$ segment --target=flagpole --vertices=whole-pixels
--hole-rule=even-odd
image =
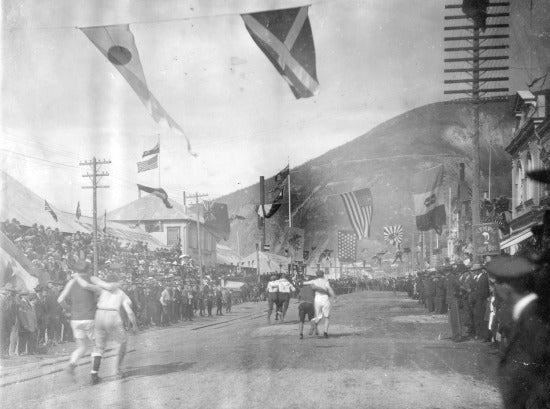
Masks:
[[[289,159],[288,161],[288,169],[289,167],[288,176],[288,205],[289,227],[292,227],[292,219],[291,200],[291,187],[290,172]]]
[[[161,164],[160,145],[160,133],[158,136],[158,141],[159,151],[157,155],[158,157],[158,183],[159,189],[161,186]]]

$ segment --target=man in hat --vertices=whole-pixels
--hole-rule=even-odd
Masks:
[[[16,321],[17,307],[15,296],[17,291],[14,285],[9,283],[0,289],[0,354],[3,359],[9,356],[10,338],[11,333]]]
[[[106,288],[113,288],[103,283],[96,285],[90,283],[79,276],[76,277],[78,284],[84,288],[99,294],[95,316],[94,329],[95,343],[92,355],[91,383],[95,384],[99,382],[98,372],[106,345],[107,339],[113,339],[118,345],[116,368],[117,376],[122,377],[121,365],[125,357],[127,346],[127,339],[120,311],[123,307],[132,326],[133,332],[137,331],[138,327],[136,319],[132,308],[130,299],[126,293],[120,289],[120,279],[117,273],[113,271],[107,274],[104,280],[108,283],[118,284],[110,291]]]
[[[488,263],[487,270],[495,280],[495,290],[500,297],[509,301],[512,306],[512,313],[513,325],[509,342],[504,351],[499,367],[500,387],[506,409],[519,408],[546,408],[550,406],[550,321],[544,304],[535,290],[535,266],[526,259],[518,257],[500,257]]]

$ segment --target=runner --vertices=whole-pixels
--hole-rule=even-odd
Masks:
[[[57,301],[70,319],[70,323],[77,347],[70,356],[69,364],[66,370],[74,382],[75,380],[75,369],[79,360],[87,350],[88,344],[93,341],[94,325],[94,319],[96,307],[96,301],[94,293],[84,288],[76,281],[76,277],[82,274],[82,281],[90,282],[90,264],[84,261],[78,261],[73,267],[73,272],[71,280],[67,283],[57,299]],[[66,301],[67,297],[70,301],[70,307]]]
[[[315,292],[314,304],[315,308],[315,318],[312,320],[316,329],[320,320],[324,318],[324,337],[328,338],[329,319],[331,303],[330,298],[336,299],[336,295],[330,285],[328,279],[324,278],[324,273],[321,270],[317,271],[317,278],[303,283],[305,285],[309,284],[312,285]]]
[[[301,301],[298,309],[299,313],[299,335],[300,339],[303,339],[303,329],[306,315],[311,323],[311,327],[309,333],[310,337],[315,330],[317,335],[319,335],[317,329],[312,320],[315,316],[314,301],[315,293],[311,285],[304,285],[300,288],[299,299]]]
[[[118,344],[116,371],[118,377],[122,377],[121,365],[126,354],[127,338],[120,312],[121,307],[123,307],[131,323],[134,334],[138,328],[135,316],[131,307],[131,301],[127,294],[117,286],[114,290],[107,290],[110,286],[99,282],[96,286],[85,281],[80,277],[76,277],[78,284],[87,289],[95,292],[99,294],[97,309],[95,316],[95,346],[92,355],[92,365],[91,378],[92,384],[98,383],[100,379],[98,373],[107,340],[112,339]],[[106,278],[106,283],[119,283],[120,279],[116,273],[110,272]]]
[[[268,282],[266,290],[268,303],[268,313],[267,320],[269,325],[271,322],[271,317],[273,310],[273,306],[278,303],[278,298],[279,284],[276,276],[272,275],[269,282]]]
[[[285,276],[282,276],[278,281],[278,303],[280,307],[281,313],[281,322],[285,322],[284,321],[289,304],[290,301],[291,291],[295,291],[295,287],[291,284]]]

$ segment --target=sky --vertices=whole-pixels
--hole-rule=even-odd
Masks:
[[[315,97],[296,100],[290,89],[248,34],[239,13],[302,5],[300,0],[169,0],[153,3],[142,0],[114,2],[110,1],[58,0],[54,5],[37,3],[32,0],[10,0],[3,2],[2,45],[2,91],[0,167],[61,210],[73,211],[79,201],[84,214],[91,214],[91,191],[80,188],[89,181],[81,176],[90,169],[78,163],[94,158],[112,161],[100,169],[110,173],[101,183],[111,187],[98,190],[98,209],[113,210],[137,198],[136,183],[163,187],[171,197],[181,201],[183,194],[204,193],[212,199],[256,183],[261,175],[271,177],[286,165],[297,166],[355,138],[388,119],[416,107],[443,100],[443,31],[445,11],[441,0],[323,0],[310,2],[309,15],[314,39],[319,92]],[[198,158],[189,155],[183,137],[165,130],[152,119],[131,87],[77,27],[130,23],[149,89],[186,133]],[[160,169],[137,174],[136,163],[144,152],[161,140]]]

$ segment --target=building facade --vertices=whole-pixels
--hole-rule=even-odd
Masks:
[[[511,206],[512,216],[510,223],[510,235],[502,241],[500,245],[501,249],[510,254],[516,253],[521,243],[528,239],[532,236],[531,227],[542,222],[542,218],[548,204],[548,192],[545,186],[528,178],[527,173],[532,170],[550,166],[550,118],[549,113],[550,95],[548,91],[536,93],[532,93],[528,91],[517,91],[514,107],[515,111],[516,121],[512,139],[506,150],[512,157],[512,202]]]

